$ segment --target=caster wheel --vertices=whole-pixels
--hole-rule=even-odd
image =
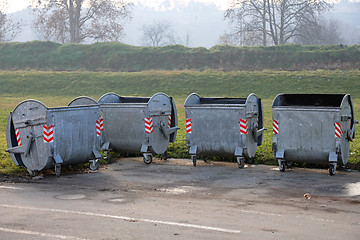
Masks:
[[[241,157],[237,157],[238,168],[243,169],[245,165],[245,160]]]
[[[285,161],[281,161],[281,163],[279,165],[279,169],[281,172],[285,172],[285,169],[286,165]]]
[[[163,160],[167,160],[168,158],[168,153],[166,150],[161,156],[162,161]]]
[[[61,165],[60,164],[56,164],[55,167],[55,171],[56,177],[58,177],[59,179],[61,172]]]
[[[110,156],[110,151],[106,151],[106,159],[109,163],[111,157]]]
[[[193,166],[196,166],[196,160],[197,162],[196,157],[196,156],[192,156]]]
[[[336,171],[336,167],[332,164],[330,164],[329,168],[329,172],[330,176],[334,176]]]
[[[150,164],[152,162],[153,156],[151,155],[147,155],[143,157],[143,159],[146,164]]]
[[[27,169],[28,172],[31,177],[37,176],[36,175],[36,171],[31,170]]]
[[[97,171],[99,168],[99,164],[98,160],[94,160],[90,161],[89,167],[91,171]]]
[[[254,162],[254,158],[250,158],[246,160],[246,163],[251,164]]]
[[[238,162],[238,168],[243,169],[245,165],[244,160],[241,160],[239,164]]]

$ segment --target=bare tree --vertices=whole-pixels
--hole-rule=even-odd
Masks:
[[[5,10],[7,6],[7,2],[3,2],[0,6],[0,42],[9,41],[13,40],[18,34],[20,32],[21,28],[21,26],[19,22],[15,22],[9,15],[5,13]]]
[[[314,25],[305,25],[301,27],[298,31],[298,35],[296,37],[294,41],[297,43],[309,45],[330,45],[339,44],[343,42],[343,40],[339,31],[339,25],[337,20],[331,19],[327,20],[325,19],[321,19],[318,24]]]
[[[242,45],[240,44],[235,43],[237,39],[238,38],[234,38],[234,35],[230,34],[229,34],[225,32],[225,33],[219,36],[217,44],[222,45],[230,45],[228,46]]]
[[[36,17],[34,24],[36,31],[42,35],[44,39],[64,43],[68,42],[79,43],[86,40],[95,41],[119,41],[124,35],[124,20],[131,18],[130,9],[132,5],[121,0],[39,0],[33,0],[34,13]]]
[[[190,47],[191,44],[191,40],[189,32],[187,30],[185,38],[185,45],[186,47]]]
[[[232,3],[225,14],[225,18],[230,20],[234,27],[233,34],[241,38],[240,45],[261,45],[265,46],[269,44],[279,45],[284,44],[297,35],[299,29],[306,24],[316,24],[318,21],[318,16],[328,9],[331,6],[323,0],[232,0]]]
[[[142,39],[141,40],[143,45],[148,46],[155,46],[157,47],[162,46],[171,45],[176,43],[174,34],[171,23],[170,23],[166,21],[156,21],[147,25],[143,25],[142,29],[143,31]]]

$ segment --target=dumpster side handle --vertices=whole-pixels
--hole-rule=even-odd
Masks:
[[[358,121],[354,121],[353,125],[351,129],[347,130],[347,136],[346,136],[348,141],[352,141],[355,137],[355,124],[356,124],[360,123]]]
[[[168,125],[165,122],[161,121],[160,124],[160,128],[165,137],[169,137],[170,135],[171,134],[175,132],[179,129],[180,129],[180,128],[176,126],[174,127],[169,128],[165,127]]]
[[[27,138],[26,144],[7,149],[6,152],[13,153],[24,153],[26,158],[29,153],[30,153],[31,146],[33,141],[34,141],[34,134],[30,132]]]

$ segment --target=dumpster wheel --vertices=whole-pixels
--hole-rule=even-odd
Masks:
[[[27,169],[28,172],[31,177],[33,177],[37,175],[37,172],[33,170]]]
[[[336,163],[334,164],[330,164],[329,167],[329,172],[330,176],[334,176],[336,171]]]
[[[96,160],[90,160],[90,162],[89,167],[91,171],[97,171],[99,168],[99,162],[96,158]]]
[[[150,154],[146,154],[146,156],[144,153],[143,160],[146,164],[150,164],[152,162],[153,158],[154,157]]]
[[[168,152],[166,151],[162,154],[161,155],[161,159],[163,160],[167,160],[168,158]]]
[[[286,162],[283,160],[278,160],[279,165],[279,169],[281,172],[285,172]]]
[[[236,158],[237,160],[238,168],[242,169],[242,167],[243,169],[245,165],[245,161],[243,157],[238,157]]]
[[[196,166],[196,160],[197,162],[196,155],[192,155],[194,156],[191,156],[193,162],[193,166]]]
[[[55,173],[56,177],[58,177],[59,179],[61,172],[61,165],[59,164],[55,164]]]

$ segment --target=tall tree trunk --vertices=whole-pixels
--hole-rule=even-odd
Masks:
[[[285,44],[284,43],[285,35],[284,37],[285,31],[284,27],[285,23],[284,22],[285,16],[286,0],[285,0],[281,2],[280,11],[280,18],[279,35],[279,44],[281,45]]]
[[[263,0],[263,10],[262,8],[263,12],[262,18],[263,32],[263,46],[266,46],[267,38],[266,40],[267,35],[266,22],[266,0]]]
[[[76,0],[76,9],[74,19],[75,26],[74,32],[75,30],[75,39],[76,43],[80,43],[82,40],[80,34],[80,17],[82,4],[83,0]]]
[[[69,0],[69,11],[68,9],[69,19],[70,35],[70,42],[74,43],[76,41],[75,32],[75,27],[74,10],[74,4],[73,0]]]

